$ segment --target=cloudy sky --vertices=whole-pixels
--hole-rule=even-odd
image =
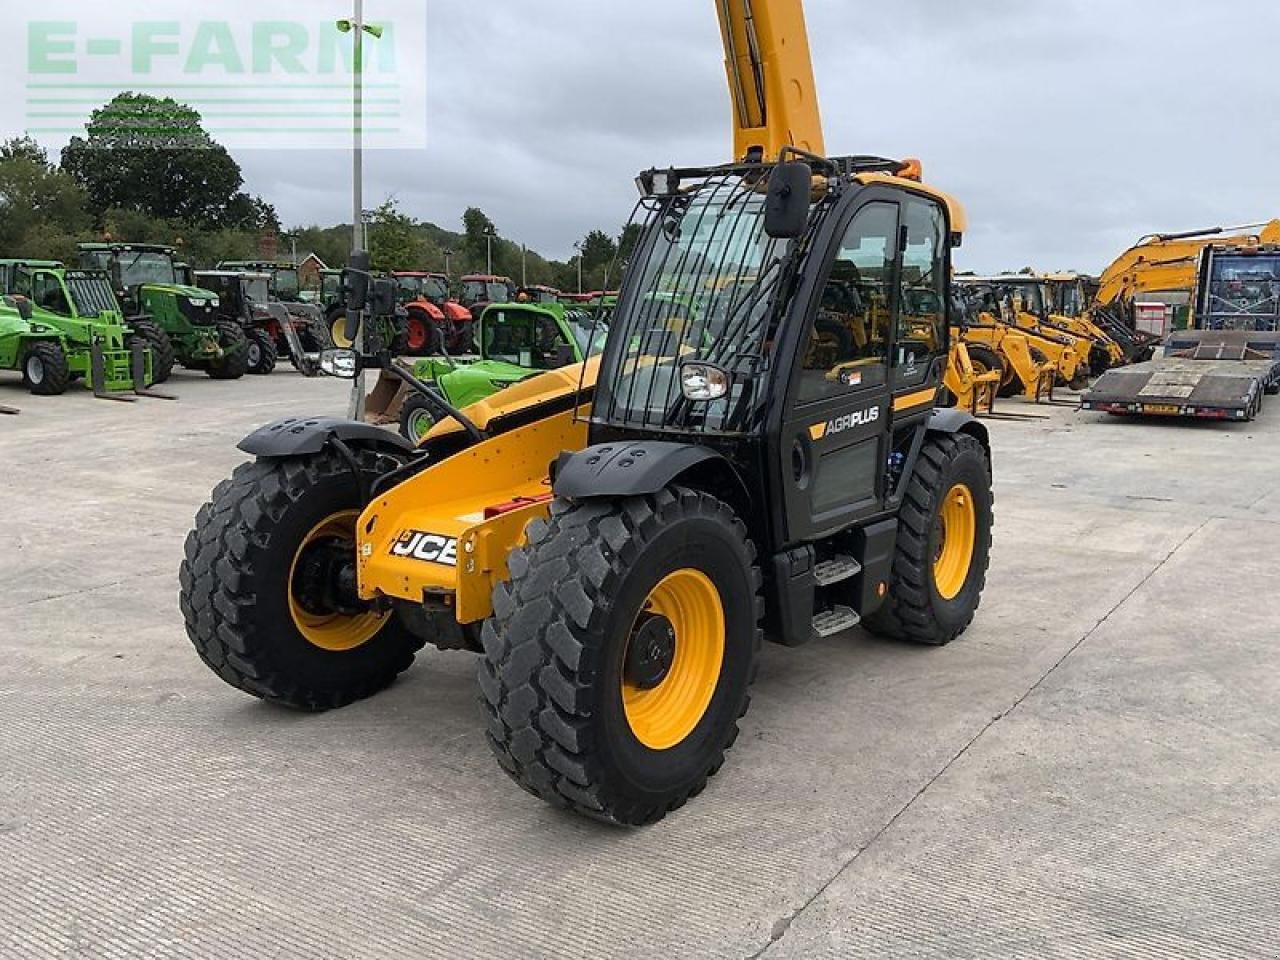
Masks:
[[[1142,233],[1252,222],[1280,215],[1280,104],[1273,72],[1280,46],[1280,2],[1257,0],[902,0],[890,6],[856,0],[808,0],[807,9],[829,152],[921,156],[928,181],[962,198],[972,223],[959,265],[982,271],[1022,267],[1098,269]],[[563,259],[579,236],[596,226],[615,230],[631,212],[634,172],[647,165],[729,160],[730,112],[713,3],[708,0],[538,0],[428,0],[426,150],[374,152],[367,163],[368,206],[391,194],[414,216],[454,227],[467,204],[481,205],[506,236]],[[272,200],[288,223],[335,222],[347,215],[349,160],[339,152],[238,151],[250,189]],[[256,5],[248,0],[218,0],[219,15],[251,17]],[[311,1],[308,14],[325,15],[330,0]],[[380,0],[367,0],[368,17],[377,19]],[[183,16],[194,16],[203,4],[186,3]],[[350,6],[338,1],[331,12],[342,16]]]

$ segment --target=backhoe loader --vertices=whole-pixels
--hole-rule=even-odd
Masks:
[[[991,462],[986,428],[966,413],[935,406],[949,350],[946,310],[952,253],[966,224],[958,202],[920,182],[918,162],[824,155],[801,0],[724,0],[718,3],[734,105],[736,162],[720,166],[648,169],[638,177],[640,231],[600,357],[516,385],[462,411],[429,390],[440,419],[419,448],[371,425],[319,417],[287,419],[252,434],[240,447],[256,459],[238,468],[199,513],[181,569],[181,604],[190,637],[205,662],[228,683],[259,697],[311,711],[339,707],[387,687],[425,643],[479,653],[478,679],[489,742],[498,763],[520,786],[549,803],[620,825],[651,824],[701,792],[738,736],[763,637],[794,647],[862,624],[878,634],[920,644],[948,644],[971,624],[985,583],[992,524]],[[388,365],[413,385],[412,371],[395,359],[333,350],[322,361],[333,371]],[[933,293],[932,333],[919,337],[920,313],[905,316],[903,280]],[[369,275],[356,268],[346,283],[351,314],[369,302]]]

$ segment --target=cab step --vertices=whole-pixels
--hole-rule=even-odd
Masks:
[[[862,565],[852,558],[844,555],[838,555],[831,559],[820,562],[814,567],[814,576],[816,584],[820,587],[826,587],[852,579],[862,572]]]
[[[816,614],[813,619],[813,632],[817,638],[825,638],[835,635],[858,625],[861,621],[860,616],[851,608],[843,606],[836,606],[831,609]]]

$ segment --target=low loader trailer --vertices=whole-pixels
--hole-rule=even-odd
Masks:
[[[1185,331],[1171,336],[1162,357],[1105,373],[1082,398],[1082,409],[1120,415],[1175,417],[1243,421],[1252,421],[1262,409],[1264,395],[1280,392],[1280,332],[1224,331]]]
[[[1260,413],[1265,395],[1280,393],[1280,246],[1265,244],[1253,246],[1227,247],[1208,246],[1200,253],[1194,302],[1193,329],[1175,332],[1166,341],[1162,355],[1151,361],[1108,372],[1082,397],[1082,409],[1113,414],[1250,421]]]

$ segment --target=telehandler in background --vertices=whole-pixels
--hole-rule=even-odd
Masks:
[[[397,360],[332,350],[323,362],[353,375],[362,364],[387,365],[434,403],[440,419],[420,447],[371,425],[319,417],[289,419],[261,429],[240,444],[254,458],[214,491],[186,542],[180,602],[190,637],[204,661],[225,681],[253,695],[311,711],[343,706],[388,686],[425,643],[479,653],[478,677],[490,745],[500,765],[520,786],[550,803],[621,825],[651,824],[701,792],[738,736],[763,637],[794,647],[863,624],[880,635],[928,645],[947,644],[970,626],[985,583],[992,526],[991,462],[986,427],[966,413],[936,407],[950,348],[947,309],[952,254],[966,223],[959,203],[919,181],[919,164],[864,156],[825,156],[801,0],[718,2],[736,119],[735,162],[724,166],[650,169],[639,176],[641,239],[630,261],[601,357],[521,383],[463,411],[421,383]],[[369,276],[357,270],[348,277],[349,308],[368,305]],[[931,317],[903,307],[931,301]]]

